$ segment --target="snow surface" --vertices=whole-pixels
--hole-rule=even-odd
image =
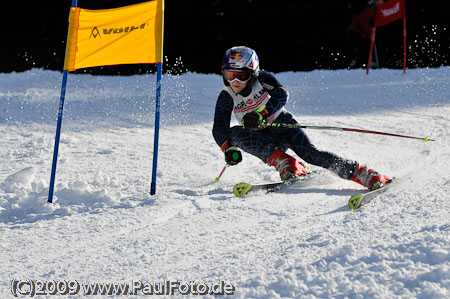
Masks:
[[[316,146],[366,164],[383,173],[400,178],[399,184],[359,211],[350,211],[347,206],[347,198],[361,191],[362,187],[325,171],[321,177],[302,187],[294,187],[279,193],[235,198],[231,191],[234,184],[246,181],[254,183],[279,180],[276,171],[246,153],[240,165],[228,168],[218,184],[213,181],[224,165],[223,155],[213,140],[211,132],[215,101],[222,87],[221,76],[190,73],[179,76],[164,76],[157,186],[157,195],[149,196],[152,167],[155,75],[121,77],[69,75],[56,180],[55,203],[47,204],[47,199],[62,73],[35,69],[22,73],[0,74],[0,298],[11,298],[11,279],[60,280],[76,280],[80,282],[129,282],[136,280],[153,283],[169,279],[184,282],[215,283],[221,280],[235,285],[235,298],[278,298],[282,297],[313,298],[450,298],[450,67],[436,69],[413,69],[404,74],[397,70],[373,70],[367,77],[363,70],[296,72],[281,73],[276,76],[291,92],[287,107],[302,124],[352,127],[434,138],[432,142],[348,132],[307,130]]]

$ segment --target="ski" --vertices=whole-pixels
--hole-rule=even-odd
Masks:
[[[287,183],[283,182],[277,182],[275,183],[270,183],[264,184],[254,185],[247,183],[241,183],[234,186],[233,191],[234,195],[238,197],[241,197],[250,192],[263,191],[267,192],[267,193],[276,191],[281,189]]]
[[[358,194],[353,196],[349,199],[348,204],[349,208],[353,210],[356,210],[363,206],[367,204],[375,198],[386,191],[390,187],[391,187],[394,181],[394,179],[393,179],[380,188],[370,191],[363,193]]]
[[[258,191],[262,191],[266,193],[274,192],[283,189],[288,186],[305,180],[306,178],[310,177],[312,172],[305,175],[284,181],[280,182],[269,183],[261,184],[255,184],[255,185],[247,183],[241,183],[234,186],[233,190],[234,196],[241,197],[249,193],[253,193]]]

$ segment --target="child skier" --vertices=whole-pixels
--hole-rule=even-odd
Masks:
[[[271,122],[291,124],[297,124],[291,113],[283,109],[289,97],[288,92],[271,73],[259,69],[259,61],[255,51],[249,47],[232,47],[226,51],[222,66],[222,75],[225,86],[219,95],[216,106],[212,133],[216,142],[224,153],[227,165],[236,165],[242,161],[241,149],[259,158],[265,163],[275,167],[278,171],[282,180],[287,180],[305,174],[310,170],[293,157],[287,154],[286,150],[290,148],[305,162],[325,168],[335,173],[341,178],[354,181],[372,190],[379,188],[387,183],[390,179],[354,161],[348,160],[331,153],[317,149],[311,142],[303,130],[299,128],[276,127],[264,126],[264,122]],[[230,128],[230,120],[232,112],[242,126],[235,126]]]

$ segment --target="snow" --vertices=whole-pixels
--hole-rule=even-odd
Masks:
[[[383,173],[399,178],[399,184],[357,212],[347,208],[347,198],[364,190],[360,185],[340,179],[327,171],[302,187],[293,187],[279,193],[235,198],[231,191],[234,184],[246,181],[254,183],[279,180],[275,170],[245,152],[242,164],[227,169],[218,183],[213,181],[224,166],[223,154],[213,140],[211,132],[215,101],[222,87],[221,76],[191,73],[178,76],[164,75],[157,185],[157,195],[149,196],[152,166],[155,75],[121,77],[69,74],[53,205],[47,199],[62,73],[35,69],[21,73],[0,74],[0,271],[0,298],[10,298],[12,279],[24,280],[96,282],[162,282],[166,280],[212,284],[224,281],[235,286],[235,298],[450,298],[450,154],[450,68],[411,69],[405,74],[398,70],[372,70],[368,76],[361,70],[294,72],[279,73],[276,77],[290,90],[290,100],[287,106],[301,124],[352,127],[437,139],[433,142],[348,132],[308,130],[308,134],[316,146],[366,164]]]

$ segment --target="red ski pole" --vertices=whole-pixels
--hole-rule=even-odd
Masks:
[[[431,141],[436,141],[433,139],[428,138],[430,137],[419,137],[389,133],[370,130],[359,129],[349,128],[338,127],[322,126],[308,126],[297,124],[276,123],[272,123],[268,122],[263,125],[263,127],[280,127],[295,128],[310,129],[333,130],[346,131],[364,133],[383,135],[388,136],[406,138],[422,140],[426,142]]]
[[[228,166],[228,164],[226,164],[223,168],[218,177],[215,178],[215,182],[217,182],[221,179],[220,178],[223,174]]]

